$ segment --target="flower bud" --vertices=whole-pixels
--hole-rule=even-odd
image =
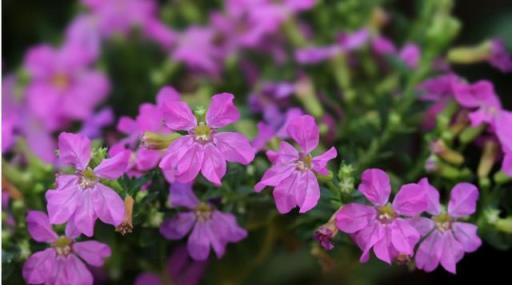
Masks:
[[[487,140],[484,145],[483,153],[482,154],[478,168],[477,173],[477,174],[480,179],[485,178],[487,178],[498,157],[498,150],[499,152],[498,144],[493,140]]]
[[[181,135],[177,133],[163,134],[152,132],[145,132],[142,138],[142,142],[145,147],[149,149],[159,150],[163,150],[167,148],[173,141],[181,136]]]
[[[446,161],[452,163],[450,164],[458,165],[462,164],[464,161],[464,157],[458,152],[449,148],[442,140],[437,140],[432,143],[430,147],[433,154],[434,154]]]

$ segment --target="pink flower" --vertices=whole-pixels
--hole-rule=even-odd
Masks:
[[[187,247],[189,253],[192,258],[199,261],[207,259],[212,248],[219,259],[224,255],[226,244],[237,242],[243,239],[247,236],[247,232],[237,224],[235,216],[231,214],[222,212],[214,208],[214,206],[208,203],[200,202],[193,192],[190,184],[181,184],[175,183],[170,187],[169,204],[174,207],[183,207],[188,209],[188,211],[178,213],[175,217],[167,220],[161,225],[160,231],[163,236],[171,240],[177,240],[181,239],[191,232],[188,240]]]
[[[497,116],[495,120],[495,131],[502,148],[504,155],[504,157],[502,165],[502,169],[507,175],[512,177],[512,112],[506,111],[501,111]]]
[[[416,216],[427,209],[426,193],[420,186],[415,183],[403,185],[395,197],[393,203],[388,203],[391,190],[390,179],[386,173],[379,169],[366,169],[362,175],[362,181],[358,189],[373,205],[369,206],[356,203],[351,203],[344,206],[337,212],[336,221],[338,229],[351,235],[363,252],[360,261],[365,263],[369,257],[369,253],[372,248],[377,258],[389,264],[396,258],[403,255],[412,256],[416,244],[420,238],[419,232],[412,226],[409,218]]]
[[[156,97],[157,104],[143,103],[139,108],[139,113],[135,119],[124,116],[120,118],[117,127],[118,131],[128,136],[122,139],[111,148],[110,154],[114,155],[129,148],[133,153],[129,165],[128,174],[132,176],[139,176],[144,172],[154,168],[157,166],[164,154],[161,149],[152,149],[148,147],[142,139],[146,131],[160,135],[167,135],[173,132],[165,126],[163,122],[163,108],[166,102],[180,101],[180,95],[173,87],[165,86],[159,92]]]
[[[126,170],[129,158],[129,152],[122,152],[110,158],[104,160],[94,168],[90,165],[91,157],[91,143],[89,139],[82,135],[63,132],[59,136],[58,142],[60,162],[65,165],[72,165],[76,170],[76,174],[62,174],[57,177],[57,188],[48,190],[46,194],[47,206],[50,222],[54,224],[61,224],[67,222],[66,233],[79,232],[89,236],[93,235],[95,221],[98,217],[102,222],[116,226],[122,222],[124,214],[124,204],[119,194],[100,182],[100,179],[114,180],[121,176]]]
[[[26,282],[30,284],[59,284],[84,285],[93,284],[93,277],[87,266],[88,265],[98,267],[103,265],[106,258],[111,255],[111,250],[108,245],[93,240],[76,242],[74,239],[78,236],[67,234],[63,236],[58,236],[52,228],[49,222],[48,217],[44,212],[36,211],[29,211],[27,215],[27,226],[29,233],[34,240],[38,242],[45,242],[51,245],[51,247],[35,253],[29,257],[23,266],[23,276]]]
[[[90,54],[77,45],[69,45],[59,49],[54,48],[47,45],[40,45],[30,49],[25,58],[24,66],[30,75],[30,82],[26,90],[27,101],[31,112],[43,125],[47,129],[52,131],[64,128],[74,120],[84,121],[90,117],[98,104],[106,97],[110,88],[109,83],[105,75],[88,67]]]
[[[406,43],[402,48],[399,53],[399,58],[405,63],[408,68],[412,69],[416,68],[420,59],[421,55],[421,51],[418,45],[417,45],[413,43]]]
[[[488,60],[489,63],[496,68],[505,73],[512,72],[512,53],[508,52],[503,41],[500,39],[495,39],[491,41],[490,54]]]
[[[336,149],[332,147],[323,154],[313,157],[310,153],[318,146],[319,140],[319,130],[313,117],[308,115],[303,115],[289,123],[287,131],[289,136],[300,146],[299,152],[291,145],[286,142],[281,142],[280,148],[273,162],[272,167],[265,172],[261,180],[256,184],[255,189],[258,192],[267,186],[274,187],[273,194],[277,208],[280,213],[287,213],[293,208],[297,206],[300,208],[300,213],[304,213],[315,207],[320,197],[320,188],[315,174],[328,175],[328,170],[326,167],[328,161],[336,157],[337,153]]]
[[[212,97],[210,106],[206,113],[196,117],[185,102],[177,101],[164,105],[164,121],[168,129],[186,131],[187,134],[175,140],[169,147],[165,156],[159,164],[170,183],[176,181],[182,183],[187,183],[193,181],[200,171],[204,177],[216,185],[220,185],[222,177],[226,174],[226,161],[239,163],[247,165],[254,159],[255,151],[245,136],[235,132],[220,132],[218,129],[237,121],[240,115],[233,102],[234,95],[226,93],[221,93]]]
[[[424,239],[418,247],[415,259],[417,267],[428,272],[432,271],[440,264],[448,271],[452,273],[456,273],[456,263],[461,260],[465,252],[472,252],[478,249],[481,245],[481,241],[477,234],[477,226],[472,224],[460,221],[462,218],[473,214],[476,210],[476,205],[479,195],[478,190],[474,185],[467,183],[459,183],[452,189],[447,211],[441,207],[439,199],[439,194],[437,190],[429,184],[427,179],[425,178],[420,181],[418,185],[424,188],[427,194],[429,206],[428,204],[427,212],[432,215],[431,219],[423,217],[418,217],[414,219],[414,224]]]
[[[500,101],[494,90],[494,88],[491,82],[485,80],[481,80],[471,84],[460,81],[453,82],[453,92],[455,99],[461,106],[473,110],[473,112],[469,114],[469,118],[473,126],[477,126],[483,123],[493,124],[495,115],[502,109]]]

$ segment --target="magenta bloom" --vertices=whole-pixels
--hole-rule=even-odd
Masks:
[[[181,101],[177,101],[164,105],[164,121],[167,127],[172,130],[186,131],[187,134],[176,140],[170,145],[165,156],[159,164],[170,183],[176,181],[182,183],[187,183],[193,181],[200,171],[204,177],[216,185],[220,185],[222,177],[226,174],[226,161],[239,163],[247,165],[254,159],[255,151],[245,136],[235,132],[220,132],[218,129],[237,121],[240,115],[233,102],[234,95],[226,93],[222,93],[213,96],[209,108],[205,114],[196,118],[187,104]]]
[[[93,169],[89,164],[91,159],[91,143],[89,139],[82,135],[63,132],[59,136],[58,142],[60,162],[65,165],[72,165],[76,170],[76,174],[63,174],[57,176],[57,188],[46,191],[47,208],[51,224],[61,224],[67,222],[66,231],[68,233],[77,231],[88,236],[93,235],[95,221],[98,217],[102,222],[116,226],[122,222],[124,214],[124,203],[120,196],[109,187],[101,183],[100,179],[115,180],[125,172],[130,156],[129,152],[122,152],[110,158],[104,160]]]
[[[413,43],[406,43],[402,48],[399,53],[399,58],[405,63],[408,68],[412,69],[416,68],[421,56],[421,51],[418,45],[417,45]]]
[[[86,285],[93,284],[93,276],[86,265],[97,267],[102,266],[104,262],[111,254],[111,250],[108,245],[93,240],[77,242],[74,240],[78,235],[71,235],[59,236],[53,230],[45,213],[40,211],[29,211],[26,220],[29,233],[35,241],[49,243],[51,247],[35,253],[28,258],[23,267],[23,277],[28,284],[57,284]]]
[[[512,177],[512,112],[506,111],[500,111],[495,120],[495,131],[502,148],[504,155],[502,169],[506,174]]]
[[[258,192],[262,190],[267,186],[274,187],[273,194],[277,208],[280,213],[287,213],[297,205],[300,209],[300,213],[304,213],[315,207],[320,197],[320,188],[315,174],[328,175],[328,170],[326,167],[328,161],[336,157],[337,153],[336,149],[332,147],[323,154],[313,157],[310,153],[318,146],[319,140],[319,130],[313,117],[309,115],[303,115],[290,122],[287,130],[289,135],[300,147],[299,151],[287,142],[281,142],[280,148],[271,168],[267,170],[261,180],[256,184],[255,189]]]
[[[491,65],[495,67],[501,71],[505,73],[512,72],[512,54],[508,52],[503,41],[500,39],[495,39],[491,41],[490,57],[489,55],[488,61]]]
[[[30,82],[26,90],[29,109],[48,130],[56,130],[67,126],[71,121],[78,120],[82,121],[89,118],[98,104],[105,98],[110,89],[108,80],[103,73],[89,69],[90,54],[82,49],[77,45],[69,45],[57,50],[45,44],[32,48],[27,54],[24,65],[30,75]]]
[[[390,179],[386,173],[379,169],[366,169],[362,175],[362,181],[358,189],[373,205],[369,206],[356,203],[351,203],[344,206],[337,212],[336,223],[338,229],[351,235],[363,252],[360,261],[365,263],[369,257],[369,253],[372,248],[377,258],[391,265],[392,260],[402,255],[413,256],[414,248],[420,237],[420,233],[412,226],[410,218],[421,214],[427,207],[426,195],[422,187],[414,183],[403,185],[392,203],[388,203],[391,190]]]
[[[174,207],[184,207],[189,211],[179,212],[176,216],[165,221],[161,226],[160,231],[163,236],[171,240],[178,240],[183,238],[190,232],[187,245],[188,252],[193,259],[198,260],[206,260],[209,255],[210,249],[213,249],[218,258],[222,257],[225,251],[225,248],[228,243],[238,242],[247,236],[247,232],[237,224],[235,216],[231,214],[222,212],[214,208],[214,206],[208,203],[200,202],[193,192],[192,188],[190,184],[183,184],[175,183],[170,187],[169,204]]]
[[[198,284],[201,280],[208,263],[207,261],[197,261],[190,258],[186,246],[179,246],[173,250],[166,264],[165,272],[163,272],[164,277],[153,273],[145,272],[139,275],[135,281],[134,285],[166,285],[165,280],[171,280],[172,284],[177,285],[193,285]]]
[[[437,190],[429,184],[425,177],[417,184],[425,189],[428,197],[428,204],[427,212],[433,217],[429,218],[421,217],[414,218],[414,224],[418,230],[425,238],[418,247],[415,259],[417,267],[428,272],[432,271],[440,264],[448,271],[452,273],[456,273],[456,263],[461,260],[465,252],[472,252],[477,250],[481,246],[481,241],[477,234],[477,226],[472,224],[461,221],[462,218],[469,216],[476,211],[476,205],[479,195],[478,189],[474,185],[467,183],[459,183],[452,189],[447,210],[441,207],[439,199],[439,194]]]
[[[483,123],[493,124],[495,116],[502,109],[500,101],[494,90],[493,84],[485,79],[471,84],[463,82],[454,82],[453,87],[454,97],[459,104],[464,107],[473,110],[473,112],[469,114],[469,118],[473,126],[477,126]]]

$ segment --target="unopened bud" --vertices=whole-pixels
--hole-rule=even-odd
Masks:
[[[466,144],[467,144],[475,140],[483,131],[485,127],[483,124],[477,127],[468,127],[463,130],[460,134],[459,139],[461,143]]]
[[[446,161],[452,163],[450,164],[458,165],[462,164],[464,161],[464,157],[458,152],[450,148],[441,140],[436,140],[430,145],[432,153],[436,155]]]
[[[452,48],[448,53],[447,59],[452,63],[461,64],[469,64],[481,62],[486,60],[489,56],[491,52],[491,42],[485,42],[477,46],[469,46]]]
[[[477,173],[478,177],[482,179],[483,178],[487,178],[498,157],[498,144],[493,140],[487,140],[484,145],[483,153],[482,154],[478,168]]]
[[[145,132],[142,139],[142,142],[145,147],[149,149],[160,150],[166,149],[173,141],[181,136],[181,135],[177,133],[163,134],[152,132]]]
[[[502,219],[497,219],[495,222],[496,229],[500,231],[504,232],[508,234],[512,234],[512,216]]]

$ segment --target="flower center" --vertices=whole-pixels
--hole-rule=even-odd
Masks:
[[[89,167],[82,171],[80,178],[79,184],[80,186],[83,190],[88,189],[94,187],[98,180],[93,170]]]
[[[52,77],[51,81],[53,85],[54,86],[59,89],[66,89],[69,85],[70,81],[68,76],[65,74],[61,73],[57,73]]]
[[[69,255],[72,251],[72,240],[71,240],[64,236],[60,236],[53,244],[53,246],[59,256],[65,256]]]
[[[378,219],[381,223],[386,224],[390,223],[396,218],[396,214],[391,205],[390,204],[386,204],[386,205],[379,208],[378,209],[379,214],[378,215]]]
[[[199,222],[203,222],[208,220],[211,218],[212,210],[213,210],[211,206],[209,204],[205,203],[201,203],[196,207],[195,212],[195,214]]]
[[[213,132],[211,128],[207,126],[204,122],[202,122],[193,130],[193,134],[196,141],[203,143],[210,142],[211,140],[212,134]]]
[[[308,154],[296,162],[296,169],[302,171],[306,171],[310,169],[311,170],[313,157],[309,154]]]
[[[439,215],[434,217],[433,218],[434,223],[435,221],[436,227],[439,231],[443,232],[447,231],[451,229],[452,221],[450,217],[447,213],[443,213]]]

